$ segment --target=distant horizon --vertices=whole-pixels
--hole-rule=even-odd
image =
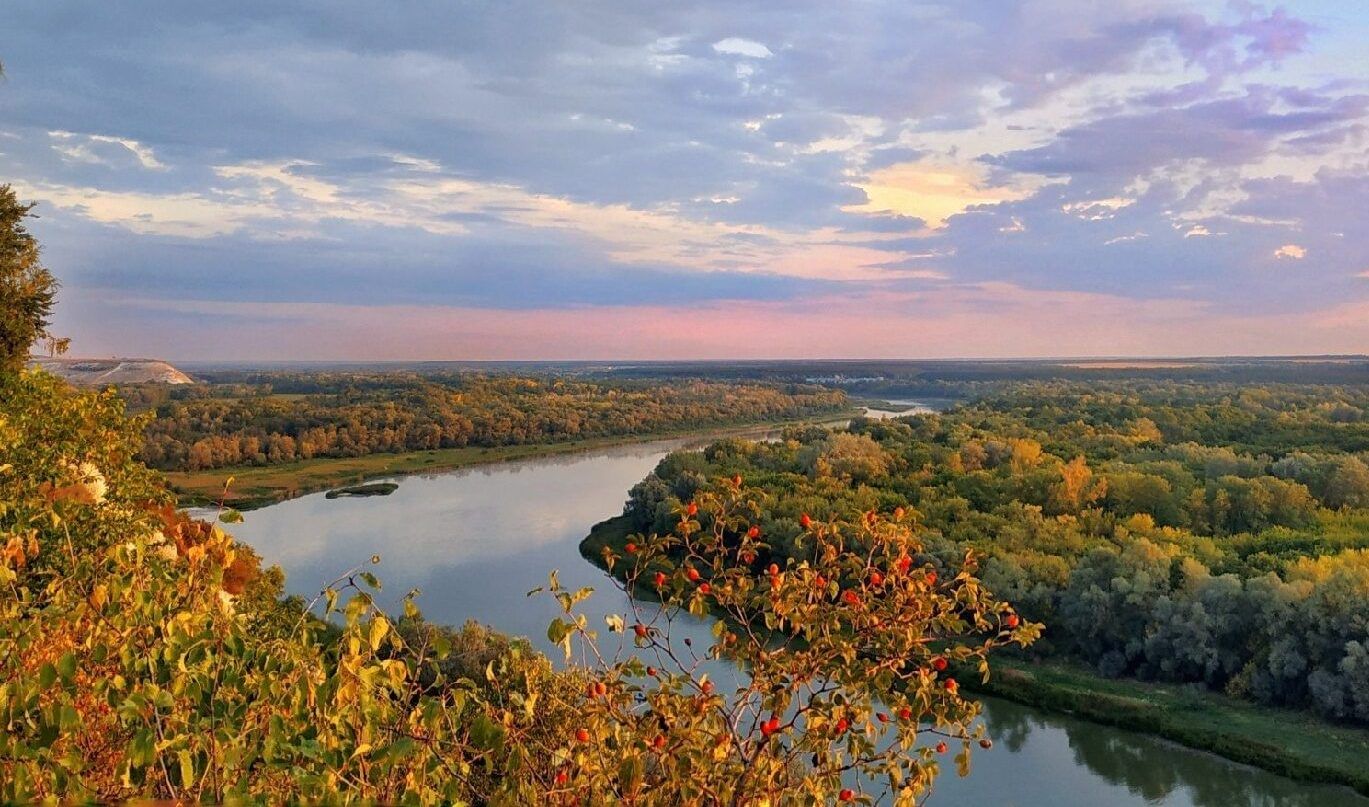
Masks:
[[[541,364],[630,365],[722,364],[885,363],[1031,363],[1056,364],[1069,362],[1086,363],[1121,361],[1142,363],[1157,362],[1180,362],[1203,363],[1242,361],[1310,361],[1332,363],[1340,362],[1369,361],[1369,353],[1344,354],[1285,354],[1130,356],[1047,356],[1017,357],[1003,356],[913,357],[895,358],[870,356],[860,357],[722,358],[644,359],[600,358],[567,359],[545,358],[511,359],[449,359],[427,358],[395,359],[322,358],[318,359],[179,359],[155,356],[110,356],[88,355],[34,356],[31,360],[84,361],[161,361],[178,367],[201,365],[231,366],[294,365],[361,365],[466,364],[537,365]]]
[[[1108,357],[1369,353],[1369,4],[1316,0],[1288,4],[1218,0],[1054,0],[1001,4],[882,0],[858,4],[536,4],[376,6],[368,3],[160,4],[137,26],[118,5],[53,1],[7,7],[0,149],[16,194],[38,204],[31,227],[62,286],[53,327],[81,354],[179,355],[182,361],[221,361],[243,356],[409,360],[426,355],[621,361],[825,356]]]

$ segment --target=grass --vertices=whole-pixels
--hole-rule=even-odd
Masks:
[[[1190,686],[1104,678],[1079,665],[1056,661],[1035,663],[999,657],[995,665],[995,677],[986,685],[976,685],[980,691],[1050,711],[1065,713],[1103,724],[1148,733],[1298,780],[1345,785],[1369,796],[1369,730],[1329,723],[1306,712],[1265,707]]]
[[[1270,708],[1194,687],[1105,678],[1080,665],[1059,661],[1035,662],[999,655],[993,662],[994,675],[988,684],[980,684],[973,673],[960,676],[966,688],[1025,704],[1046,711],[1067,714],[1102,724],[1155,735],[1301,781],[1346,785],[1369,796],[1369,730],[1333,724],[1303,711]],[[582,556],[602,567],[602,549],[610,545],[621,555],[627,539],[634,532],[629,517],[619,516],[596,524],[580,546]]]
[[[304,494],[362,482],[370,478],[452,470],[475,465],[565,454],[664,439],[698,436],[740,436],[799,423],[836,423],[857,414],[859,410],[825,417],[817,422],[811,419],[771,422],[751,422],[730,426],[678,430],[560,442],[493,447],[469,447],[398,453],[380,453],[348,458],[321,458],[262,466],[241,466],[191,472],[166,472],[166,477],[183,507],[209,505],[220,501],[239,510],[255,509]],[[232,481],[225,495],[225,484],[231,477]]]

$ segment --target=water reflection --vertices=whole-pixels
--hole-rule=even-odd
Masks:
[[[1059,715],[1046,714],[1009,701],[986,699],[983,719],[996,748],[978,757],[971,776],[963,781],[947,774],[939,781],[933,803],[958,804],[964,799],[981,800],[996,792],[987,803],[1007,805],[1050,804],[1054,807],[1078,805],[1189,805],[1199,807],[1271,806],[1365,807],[1369,801],[1345,788],[1307,785],[1159,739]]]
[[[400,487],[388,497],[327,500],[319,493],[251,512],[233,532],[287,572],[290,591],[312,596],[323,583],[378,552],[383,560],[377,572],[386,584],[381,601],[392,608],[409,588],[422,588],[421,606],[430,620],[452,624],[474,618],[508,633],[524,635],[555,658],[560,654],[546,639],[545,629],[558,610],[549,597],[526,598],[525,592],[546,582],[547,571],[557,569],[567,587],[593,586],[599,591],[586,603],[591,625],[602,626],[605,613],[627,613],[628,603],[599,570],[579,557],[578,543],[594,522],[619,511],[628,490],[668,452],[691,442],[676,440],[473,468],[459,472],[399,479]],[[977,754],[973,774],[964,780],[947,771],[938,783],[932,804],[1085,806],[1159,804],[1222,807],[1229,805],[1369,805],[1369,801],[1340,788],[1311,787],[1152,738],[1067,718],[1041,714],[1009,702],[989,700],[984,719],[997,744],[994,751]],[[709,642],[707,622],[690,619],[678,626],[676,636],[692,635],[700,649]],[[712,671],[724,690],[739,672],[729,667]]]
[[[886,399],[885,402],[896,408],[891,409],[867,407],[863,407],[864,417],[880,420],[923,414],[929,414],[944,410],[952,402],[940,399],[914,400],[910,399]]]

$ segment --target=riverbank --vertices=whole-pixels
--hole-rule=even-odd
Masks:
[[[1369,730],[1337,725],[1305,712],[1264,707],[1214,692],[1179,685],[1104,678],[1081,666],[1058,661],[1036,662],[999,657],[994,664],[994,676],[987,685],[976,685],[975,690],[1048,711],[1076,716],[1097,723],[1154,735],[1301,781],[1343,785],[1369,796]]]
[[[999,655],[993,662],[994,676],[987,685],[979,685],[975,675],[961,676],[966,688],[1051,712],[1069,715],[1106,725],[1149,734],[1301,781],[1348,786],[1369,796],[1369,730],[1337,725],[1303,712],[1265,707],[1198,688],[1101,677],[1084,666],[1058,661],[1036,662]],[[633,530],[628,516],[618,516],[596,524],[580,545],[581,555],[602,568],[602,549],[611,545],[619,554]]]
[[[239,510],[255,509],[300,496],[384,476],[398,476],[454,470],[477,465],[568,454],[611,447],[675,439],[740,437],[802,424],[838,425],[862,413],[858,408],[821,417],[782,421],[756,421],[722,426],[558,442],[492,447],[469,447],[398,453],[380,453],[348,458],[322,458],[264,466],[239,466],[192,472],[168,472],[164,473],[181,507],[206,506],[220,502]],[[233,479],[225,497],[224,484],[229,478]]]

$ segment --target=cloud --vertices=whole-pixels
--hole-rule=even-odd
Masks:
[[[977,205],[992,205],[1029,196],[1042,183],[1029,180],[1013,185],[995,185],[987,178],[987,172],[978,166],[921,161],[894,165],[874,171],[867,179],[856,183],[868,198],[863,204],[847,206],[844,211],[858,213],[893,214],[921,219],[932,229],[942,228],[950,217]]]
[[[1273,253],[1274,257],[1278,259],[1289,259],[1300,260],[1306,257],[1308,251],[1303,247],[1296,244],[1289,243],[1279,246]]]
[[[772,52],[762,43],[747,39],[736,37],[729,37],[716,42],[712,46],[713,50],[719,53],[742,56],[758,59],[765,59],[773,56]]]
[[[324,11],[298,0],[209,6],[153,0],[144,12],[158,25],[132,27],[117,6],[54,0],[7,10],[2,150],[8,179],[43,206],[37,228],[67,293],[241,303],[375,307],[376,318],[431,304],[430,328],[443,313],[493,324],[501,311],[598,311],[636,325],[635,308],[836,305],[900,295],[929,304],[878,307],[878,319],[899,334],[898,317],[950,317],[949,310],[1028,316],[989,293],[951,297],[951,290],[972,288],[1197,307],[1210,317],[1301,315],[1366,298],[1358,275],[1369,263],[1369,168],[1363,158],[1369,124],[1369,71],[1355,58],[1367,13],[1348,7],[1288,10],[1214,0],[1041,0],[1004,4],[928,2],[633,4],[593,0],[574,9],[525,1],[464,7],[423,0],[398,8],[341,0]],[[1266,271],[1287,243],[1316,255],[1293,272]],[[1196,318],[1174,326],[1206,333]],[[1003,336],[1004,350],[1028,342]]]

